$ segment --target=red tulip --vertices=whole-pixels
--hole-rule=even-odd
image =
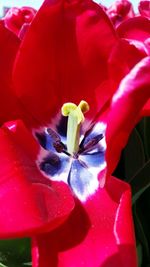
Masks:
[[[132,221],[130,188],[127,184],[111,176],[119,160],[121,151],[126,144],[128,137],[141,115],[142,110],[150,94],[150,59],[145,51],[138,48],[127,41],[119,40],[113,27],[103,9],[93,2],[88,0],[71,2],[62,0],[52,2],[46,0],[34,19],[19,47],[11,50],[12,63],[5,70],[9,78],[9,82],[3,78],[3,86],[6,92],[6,101],[11,91],[11,109],[2,102],[2,121],[19,118],[23,120],[24,124],[19,120],[6,123],[2,128],[0,133],[1,155],[0,168],[2,180],[1,191],[1,211],[5,220],[0,222],[0,234],[1,238],[20,236],[32,236],[32,243],[33,267],[39,267],[56,266],[60,267],[79,266],[93,267],[124,266],[137,267],[133,225]],[[67,130],[67,143],[66,140],[66,125],[67,119],[61,115],[61,107],[68,102],[76,103],[64,107],[69,107],[69,116]],[[119,54],[120,46],[125,54],[121,71],[116,74],[123,54]],[[84,111],[88,109],[88,103],[91,109],[83,115]],[[13,80],[11,75],[13,67]],[[68,111],[63,109],[63,114]],[[8,57],[7,52],[4,57]]]

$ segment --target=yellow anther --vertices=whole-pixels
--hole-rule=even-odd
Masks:
[[[88,109],[90,108],[88,103],[86,101],[83,100],[79,103],[78,108],[79,106],[81,110],[84,114],[85,113],[90,110]]]

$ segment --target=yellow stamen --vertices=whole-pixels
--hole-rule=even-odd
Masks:
[[[82,100],[79,104],[78,106],[73,103],[65,103],[62,107],[62,115],[67,116],[68,116],[67,133],[67,151],[72,155],[73,155],[78,152],[79,148],[80,136],[80,131],[81,125],[84,120],[84,115],[82,114],[86,112],[89,110],[89,106],[87,102]]]

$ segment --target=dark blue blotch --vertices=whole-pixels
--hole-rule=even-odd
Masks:
[[[70,159],[67,155],[61,154],[50,152],[42,161],[39,165],[41,170],[45,172],[45,174],[52,176],[63,174],[61,175],[67,175],[68,176],[70,165]],[[67,172],[68,170],[68,174]],[[66,174],[65,173],[66,171]]]
[[[49,153],[49,155],[45,158],[43,160],[40,164],[40,169],[46,173],[48,175],[49,175],[53,176],[57,174],[61,168],[62,162],[61,164],[61,159],[57,155],[53,153]]]
[[[57,131],[59,134],[60,135],[63,137],[66,137],[67,131],[67,127],[68,117],[62,116],[61,117],[57,125],[56,126]]]
[[[91,174],[86,166],[85,167],[83,162],[83,164],[78,160],[74,159],[76,160],[73,160],[70,172],[69,173],[68,179],[68,183],[72,189],[75,193],[76,195],[80,195],[84,196],[84,194],[87,195],[87,192],[90,185],[91,180],[93,179],[93,175]]]
[[[49,150],[55,151],[54,147],[53,146],[53,141],[51,137],[47,133],[43,132],[42,133],[36,132],[35,135],[38,140],[39,143],[44,149]]]

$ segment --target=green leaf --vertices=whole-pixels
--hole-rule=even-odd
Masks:
[[[141,267],[142,265],[143,254],[142,250],[142,246],[140,242],[139,241],[137,247],[138,261],[138,267]]]
[[[0,240],[0,260],[1,264],[5,265],[9,267],[19,267],[23,266],[22,264],[26,262],[30,262],[31,261],[30,250],[30,240],[28,239],[11,239],[9,240]]]
[[[9,267],[5,265],[1,263],[0,263],[0,267]]]
[[[146,117],[145,119],[144,117],[144,136],[145,148],[148,160],[150,157],[150,117]]]
[[[123,156],[124,158],[124,168],[126,180],[129,181],[138,170],[144,165],[145,161],[144,149],[142,140],[137,130],[135,129],[134,129],[131,134],[127,145],[125,149],[124,150]]]
[[[142,140],[144,145],[144,149],[146,158],[146,162],[150,157],[150,137],[149,139],[150,133],[150,117],[146,117],[144,118],[140,121],[136,127],[137,130]]]
[[[139,207],[135,204],[133,207],[133,212],[135,227],[136,237],[137,241],[138,239],[137,244],[139,241],[142,247],[142,256],[141,254],[139,255],[138,253],[139,259],[138,257],[139,263],[142,259],[142,265],[144,261],[145,263],[149,262],[150,258],[150,254],[148,241],[146,233],[146,230],[144,226],[143,227],[143,222],[141,217],[141,213],[139,211]]]
[[[132,190],[132,195],[133,195],[132,199],[133,205],[137,200],[145,191],[150,185],[150,159],[144,166],[144,167],[140,169],[137,173],[132,179],[130,182],[130,183]]]

